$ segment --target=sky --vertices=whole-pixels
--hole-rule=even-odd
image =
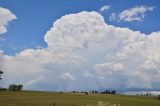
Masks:
[[[159,54],[160,50],[159,46],[160,34],[160,21],[159,23],[160,15],[160,4],[158,0],[147,0],[135,1],[123,0],[119,1],[115,0],[38,0],[0,0],[0,69],[4,71],[3,79],[0,83],[4,87],[14,83],[23,84],[25,89],[52,91],[89,90],[95,89],[99,90],[108,89],[126,90],[141,89],[156,91],[160,90],[160,56]]]

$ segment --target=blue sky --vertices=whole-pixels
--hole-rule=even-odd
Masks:
[[[38,90],[55,91],[86,90],[90,90],[95,89],[99,90],[106,89],[118,89],[119,91],[142,90],[149,90],[159,92],[160,88],[160,47],[159,49],[160,41],[160,21],[159,23],[160,15],[160,2],[157,0],[0,0],[0,69],[4,71],[2,86],[6,87],[10,84],[23,84],[25,89]]]
[[[123,27],[128,27],[133,30],[148,34],[155,31],[158,31],[160,27],[159,21],[160,17],[160,15],[158,11],[160,11],[159,7],[160,5],[159,1],[155,0],[150,0],[132,1],[124,0],[120,1],[114,0],[82,0],[66,0],[68,1],[60,0],[39,0],[41,1],[33,0],[20,0],[22,1],[15,0],[9,1],[11,0],[0,0],[0,6],[8,9],[12,11],[17,17],[17,19],[8,26],[8,32],[4,34],[5,41],[0,42],[1,46],[0,48],[3,49],[6,54],[13,55],[18,52],[26,48],[34,48],[38,45],[43,47],[47,47],[43,39],[44,36],[47,30],[51,27],[53,22],[58,19],[64,15],[73,13],[77,13],[83,11],[99,11],[100,8],[105,5],[109,5],[111,6],[110,10],[101,13],[104,17],[106,22],[109,24],[116,26]],[[136,6],[140,6],[141,5],[153,6],[155,7],[154,11],[148,13],[144,20],[142,21],[127,22],[109,21],[109,16],[110,16],[112,12],[120,12],[126,9],[131,8]]]

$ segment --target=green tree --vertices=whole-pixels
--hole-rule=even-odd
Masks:
[[[17,90],[21,91],[23,89],[23,85],[17,85]]]
[[[111,90],[111,94],[114,94],[112,95],[116,94],[116,92],[114,89],[112,92]]]
[[[12,91],[17,91],[17,85],[13,84],[11,85],[9,85],[9,90]]]
[[[11,84],[13,85],[9,85],[9,90],[12,91],[21,91],[23,89],[23,85],[19,85]]]

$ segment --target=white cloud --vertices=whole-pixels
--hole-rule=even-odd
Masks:
[[[107,5],[105,5],[101,7],[99,11],[101,12],[109,10],[111,6]]]
[[[0,7],[0,34],[6,33],[7,31],[6,27],[8,23],[9,22],[17,18],[16,17],[10,10],[9,10],[5,8]]]
[[[148,35],[143,34],[138,31],[133,31],[127,28],[122,28],[113,26],[108,24],[104,22],[104,18],[99,13],[95,12],[81,12],[79,13],[66,15],[55,21],[49,31],[45,34],[44,39],[48,46],[47,48],[27,49],[24,50],[14,56],[10,56],[6,55],[2,52],[0,52],[0,67],[4,72],[2,85],[6,86],[12,83],[22,83],[26,89],[51,90],[57,91],[66,90],[88,90],[93,89],[116,88],[118,89],[139,88],[160,89],[159,83],[160,81],[160,47],[159,49],[160,41],[160,32],[154,32]]]
[[[94,76],[90,73],[90,72],[85,70],[82,75],[85,77],[89,77],[87,78],[92,77]]]
[[[116,13],[112,13],[110,17],[109,18],[110,21],[116,20]]]
[[[60,78],[64,79],[65,80],[75,80],[74,76],[72,75],[68,72],[65,73],[61,75],[60,74]]]
[[[149,11],[153,11],[154,7],[146,6],[139,6],[125,10],[118,14],[113,13],[112,15],[111,13],[110,20],[112,21],[116,19],[120,20],[121,21],[129,22],[134,21],[142,21],[145,17],[146,14],[145,13]]]

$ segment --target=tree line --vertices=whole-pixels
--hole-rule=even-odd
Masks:
[[[89,94],[110,94],[115,95],[116,94],[116,90],[106,90],[101,92],[96,90],[93,90],[89,92],[83,91],[73,91],[69,93],[79,93],[88,95]],[[62,92],[61,91],[61,93],[62,93]]]

